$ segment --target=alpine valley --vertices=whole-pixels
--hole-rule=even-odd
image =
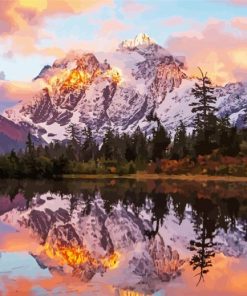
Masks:
[[[114,52],[103,52],[91,53],[83,51],[71,51],[64,58],[55,60],[52,66],[46,65],[33,80],[42,80],[45,87],[33,97],[28,100],[22,101],[13,107],[4,111],[2,120],[6,121],[6,128],[0,128],[0,137],[11,139],[7,125],[16,130],[14,134],[23,129],[28,130],[40,140],[48,143],[54,140],[64,140],[66,129],[72,122],[82,128],[90,126],[99,143],[108,127],[112,128],[120,133],[131,133],[139,126],[141,130],[150,133],[153,127],[151,123],[147,121],[146,117],[152,110],[156,113],[165,127],[172,133],[181,119],[186,124],[188,131],[192,129],[193,114],[189,105],[193,99],[191,91],[197,79],[188,76],[183,58],[175,57],[145,34],[141,33],[131,40],[123,41]],[[243,117],[247,102],[247,85],[243,82],[229,83],[224,86],[215,86],[215,94],[217,100],[218,116],[229,115],[232,123],[240,127],[244,125]],[[9,141],[1,141],[0,148],[1,152],[9,149]],[[22,147],[25,131],[21,140],[12,143],[15,148]]]

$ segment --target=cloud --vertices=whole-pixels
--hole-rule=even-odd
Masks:
[[[175,16],[168,18],[163,21],[163,24],[167,26],[175,26],[180,25],[185,22],[184,21],[183,17],[179,16]]]
[[[123,13],[127,15],[132,15],[141,14],[151,9],[151,5],[146,4],[142,3],[132,0],[125,0],[122,7]]]
[[[0,80],[5,80],[5,75],[4,71],[0,71]]]
[[[0,30],[0,34],[8,34],[20,30],[24,27],[40,24],[47,17],[80,13],[89,11],[93,9],[96,9],[104,5],[110,5],[113,3],[112,0],[93,0],[89,1],[67,0],[52,1],[48,0],[34,0],[30,1],[26,0],[18,1],[20,0],[5,0],[0,2],[0,24],[1,22]]]
[[[131,26],[120,21],[116,19],[109,19],[101,23],[100,29],[98,33],[100,37],[101,36],[112,35],[112,34],[117,33],[121,31],[125,31],[129,29],[130,29]]]
[[[236,28],[242,30],[246,30],[247,32],[247,17],[236,17],[234,18],[233,18],[231,22],[232,26]]]
[[[167,42],[167,46],[169,51],[176,55],[182,55],[186,56],[189,75],[196,75],[198,66],[204,69],[215,82],[222,84],[231,81],[246,80],[247,63],[247,33],[237,34],[234,29],[229,28],[230,24],[223,21],[210,21],[196,34],[192,35],[185,33],[175,36],[170,37]]]
[[[232,4],[237,5],[247,6],[247,0],[228,0],[228,2]]]
[[[67,16],[84,13],[89,11],[96,10],[105,5],[113,5],[113,0],[92,0],[88,1],[72,0],[61,0],[57,1],[43,0],[5,0],[0,2],[0,41],[4,52],[3,56],[8,58],[13,56],[13,48],[15,54],[30,55],[35,54],[60,57],[64,52],[59,48],[52,46],[41,47],[39,43],[42,40],[48,40],[53,45],[56,38],[43,29],[47,19],[63,16]]]
[[[31,82],[8,81],[4,80],[0,81],[0,105],[4,102],[16,102],[22,100],[29,100],[40,90],[46,86],[44,82],[42,80],[38,80]]]
[[[3,57],[8,59],[12,59],[14,55],[13,51],[9,50],[5,52],[2,54]]]

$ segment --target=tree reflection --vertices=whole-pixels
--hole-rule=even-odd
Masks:
[[[212,241],[215,236],[216,223],[217,213],[217,207],[213,204],[211,200],[207,199],[197,199],[194,207],[193,216],[194,228],[196,235],[196,239],[190,241],[189,250],[195,252],[190,261],[190,265],[192,265],[194,271],[200,271],[194,276],[199,276],[199,281],[198,279],[197,285],[204,279],[204,275],[208,273],[211,266],[212,268],[212,259],[215,255],[214,247],[217,245]]]
[[[226,231],[237,231],[241,230],[242,237],[247,241],[247,218],[246,213],[247,203],[245,197],[246,187],[236,186],[227,187],[210,184],[206,186],[198,186],[197,184],[181,183],[177,182],[173,185],[171,182],[153,181],[138,182],[134,180],[106,180],[96,180],[50,181],[6,180],[0,184],[0,196],[8,196],[12,204],[18,195],[24,196],[26,200],[26,207],[32,207],[32,198],[37,197],[42,199],[42,194],[53,193],[61,197],[61,199],[70,199],[69,215],[77,214],[74,209],[79,210],[79,215],[85,216],[89,215],[92,210],[92,206],[98,196],[102,199],[102,205],[106,214],[109,214],[115,206],[119,204],[127,211],[129,211],[137,217],[143,218],[143,214],[149,221],[145,225],[144,233],[148,239],[154,238],[159,232],[162,225],[166,225],[166,217],[173,211],[179,225],[181,225],[185,219],[189,219],[193,222],[195,234],[195,239],[191,240],[188,248],[193,252],[190,263],[197,276],[199,277],[197,285],[201,282],[212,267],[215,254],[216,245],[214,241],[216,230],[220,229]],[[4,205],[3,201],[2,213],[14,207]]]

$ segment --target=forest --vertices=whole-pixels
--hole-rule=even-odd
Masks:
[[[66,140],[62,142],[57,141],[44,146],[34,146],[30,132],[28,135],[25,149],[21,151],[12,151],[8,154],[0,156],[0,178],[43,178],[60,177],[66,174],[115,174],[119,175],[134,174],[138,171],[142,171],[150,173],[185,174],[232,175],[247,176],[247,129],[232,125],[228,115],[222,116],[217,116],[216,99],[213,94],[214,90],[210,78],[200,70],[201,75],[191,92],[195,99],[191,105],[191,111],[195,114],[191,133],[187,132],[189,127],[181,120],[174,134],[169,133],[156,114],[152,111],[145,117],[154,127],[151,134],[143,133],[139,127],[131,134],[124,133],[120,134],[112,128],[108,128],[100,141],[96,139],[90,126],[82,130],[75,124],[70,124],[66,130]],[[247,109],[243,120],[247,121]]]

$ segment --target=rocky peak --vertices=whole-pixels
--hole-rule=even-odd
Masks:
[[[51,70],[51,66],[49,65],[45,65],[40,72],[34,79],[33,77],[33,81],[38,80],[36,79],[44,78],[46,73],[47,73],[50,68]]]
[[[149,46],[156,43],[155,42],[155,41],[146,34],[144,33],[140,33],[133,39],[124,40],[120,45],[121,50],[122,49],[126,48],[131,49],[138,47],[145,47]]]

